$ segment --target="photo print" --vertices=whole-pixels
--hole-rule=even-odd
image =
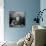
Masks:
[[[9,14],[9,26],[12,27],[21,27],[25,26],[25,13],[20,11],[10,11]]]

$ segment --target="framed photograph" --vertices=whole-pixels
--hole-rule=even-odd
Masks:
[[[9,26],[12,27],[21,27],[25,26],[25,13],[20,11],[10,11],[9,14]]]

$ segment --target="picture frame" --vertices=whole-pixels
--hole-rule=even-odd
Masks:
[[[9,11],[9,27],[24,27],[25,25],[25,12],[19,11]]]

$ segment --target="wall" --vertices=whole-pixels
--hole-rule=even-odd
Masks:
[[[40,0],[4,0],[4,36],[5,40],[10,41],[17,41],[21,38],[25,36],[28,32],[32,30],[32,25],[34,17],[38,16],[36,15],[36,11],[37,13],[40,9]],[[18,10],[26,12],[26,23],[25,27],[21,28],[23,27],[17,28],[10,28],[9,25],[9,11],[10,11],[13,10],[15,11]]]
[[[4,10],[3,5],[4,7],[3,2],[3,0],[1,0],[0,3],[0,42],[5,41],[4,40]],[[2,43],[0,43],[0,44],[1,44]]]
[[[44,9],[46,9],[46,0],[40,0],[40,7],[41,11]],[[44,11],[42,16],[44,20],[43,19],[43,23],[41,20],[40,25],[46,26],[46,11]]]

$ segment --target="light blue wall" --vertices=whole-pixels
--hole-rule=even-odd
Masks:
[[[40,8],[40,0],[4,0],[4,34],[5,38],[4,36],[5,40],[10,41],[17,41],[21,38],[25,36],[28,32],[32,30],[31,27],[32,29],[32,22],[34,18],[35,16],[36,18],[36,12],[38,12]],[[13,10],[15,11],[18,10],[26,12],[26,26],[22,28],[10,28],[9,25],[9,11],[10,11]]]
[[[46,28],[46,11],[44,11],[42,17],[43,17],[43,21],[44,22],[40,21],[40,25],[45,26]],[[40,10],[43,11],[41,10],[46,9],[46,0],[41,0],[40,3]]]

